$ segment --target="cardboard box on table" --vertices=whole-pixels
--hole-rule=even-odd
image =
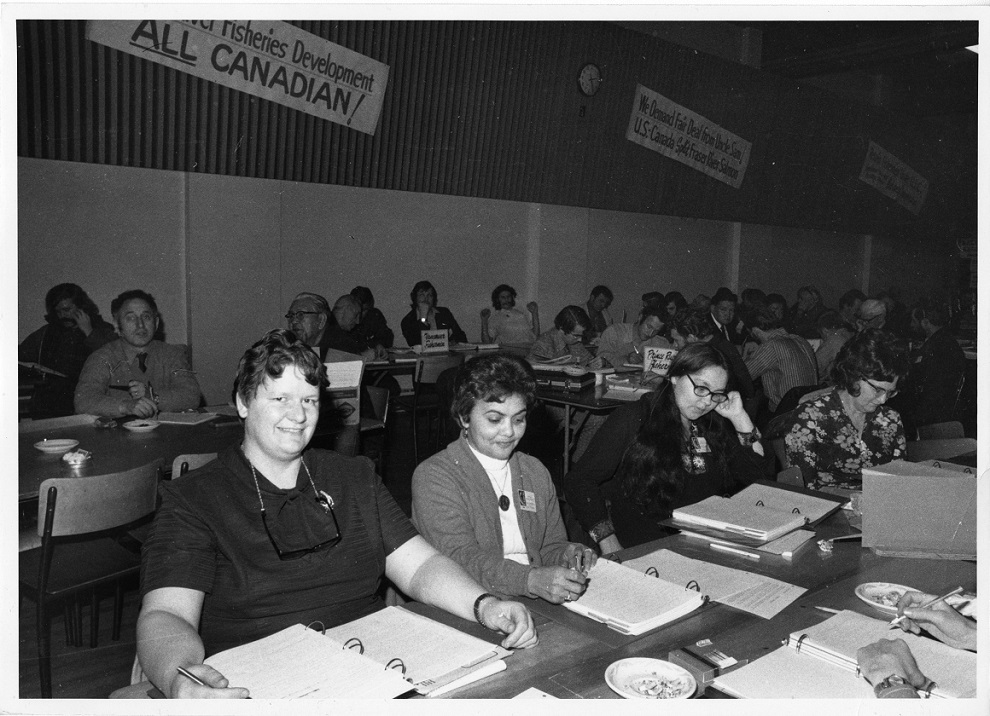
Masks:
[[[977,478],[958,466],[941,463],[938,468],[932,463],[911,463],[900,460],[863,470],[862,523],[862,545],[881,555],[922,558],[963,559],[976,559],[976,532]]]

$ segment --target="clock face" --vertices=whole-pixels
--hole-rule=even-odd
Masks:
[[[578,83],[580,91],[587,96],[593,96],[599,90],[602,80],[601,72],[599,67],[592,63],[587,63],[580,71],[578,77]]]

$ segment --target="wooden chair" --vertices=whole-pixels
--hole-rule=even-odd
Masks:
[[[217,457],[217,453],[199,453],[195,454],[185,454],[177,456],[173,461],[170,475],[171,479],[175,479],[212,461]]]
[[[42,539],[40,548],[19,553],[19,593],[35,601],[37,642],[42,697],[52,697],[50,622],[50,605],[88,592],[91,599],[90,647],[96,646],[98,627],[98,600],[96,588],[108,584],[115,586],[112,639],[119,640],[123,603],[123,579],[139,574],[140,556],[113,540],[114,533],[155,511],[161,460],[127,471],[83,478],[49,478],[40,487],[38,530]]]
[[[376,457],[376,469],[379,475],[384,476],[387,447],[387,425],[390,397],[388,389],[371,385],[365,386],[374,418],[361,418],[359,430],[362,442],[366,434],[381,432],[381,446]]]
[[[940,439],[911,441],[907,443],[907,461],[916,462],[927,460],[944,460],[949,461],[953,458],[974,452],[977,448],[977,441],[972,438],[962,438]]]
[[[918,440],[952,439],[965,437],[964,428],[961,422],[957,421],[948,421],[950,422],[936,423],[917,427]]]
[[[413,392],[411,403],[404,399],[399,401],[410,410],[412,416],[414,455],[415,464],[419,464],[419,442],[418,417],[419,413],[425,413],[429,419],[427,440],[429,444],[433,416],[438,415],[442,420],[440,400],[435,388],[438,377],[447,369],[459,367],[463,361],[463,356],[459,354],[453,355],[418,356],[414,373]]]
[[[805,487],[805,484],[800,466],[791,466],[777,473],[776,481],[779,483],[789,485],[800,487]]]

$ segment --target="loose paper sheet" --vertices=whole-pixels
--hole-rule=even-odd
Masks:
[[[697,582],[702,592],[713,600],[767,619],[774,617],[807,590],[769,577],[682,556],[669,550],[659,550],[642,557],[625,561],[623,565],[644,572],[651,567],[656,569],[661,579],[683,585],[693,580]]]

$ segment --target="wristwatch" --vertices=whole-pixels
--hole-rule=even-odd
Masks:
[[[892,673],[874,686],[874,691],[876,698],[880,699],[885,698],[918,698],[916,690],[902,677]]]

